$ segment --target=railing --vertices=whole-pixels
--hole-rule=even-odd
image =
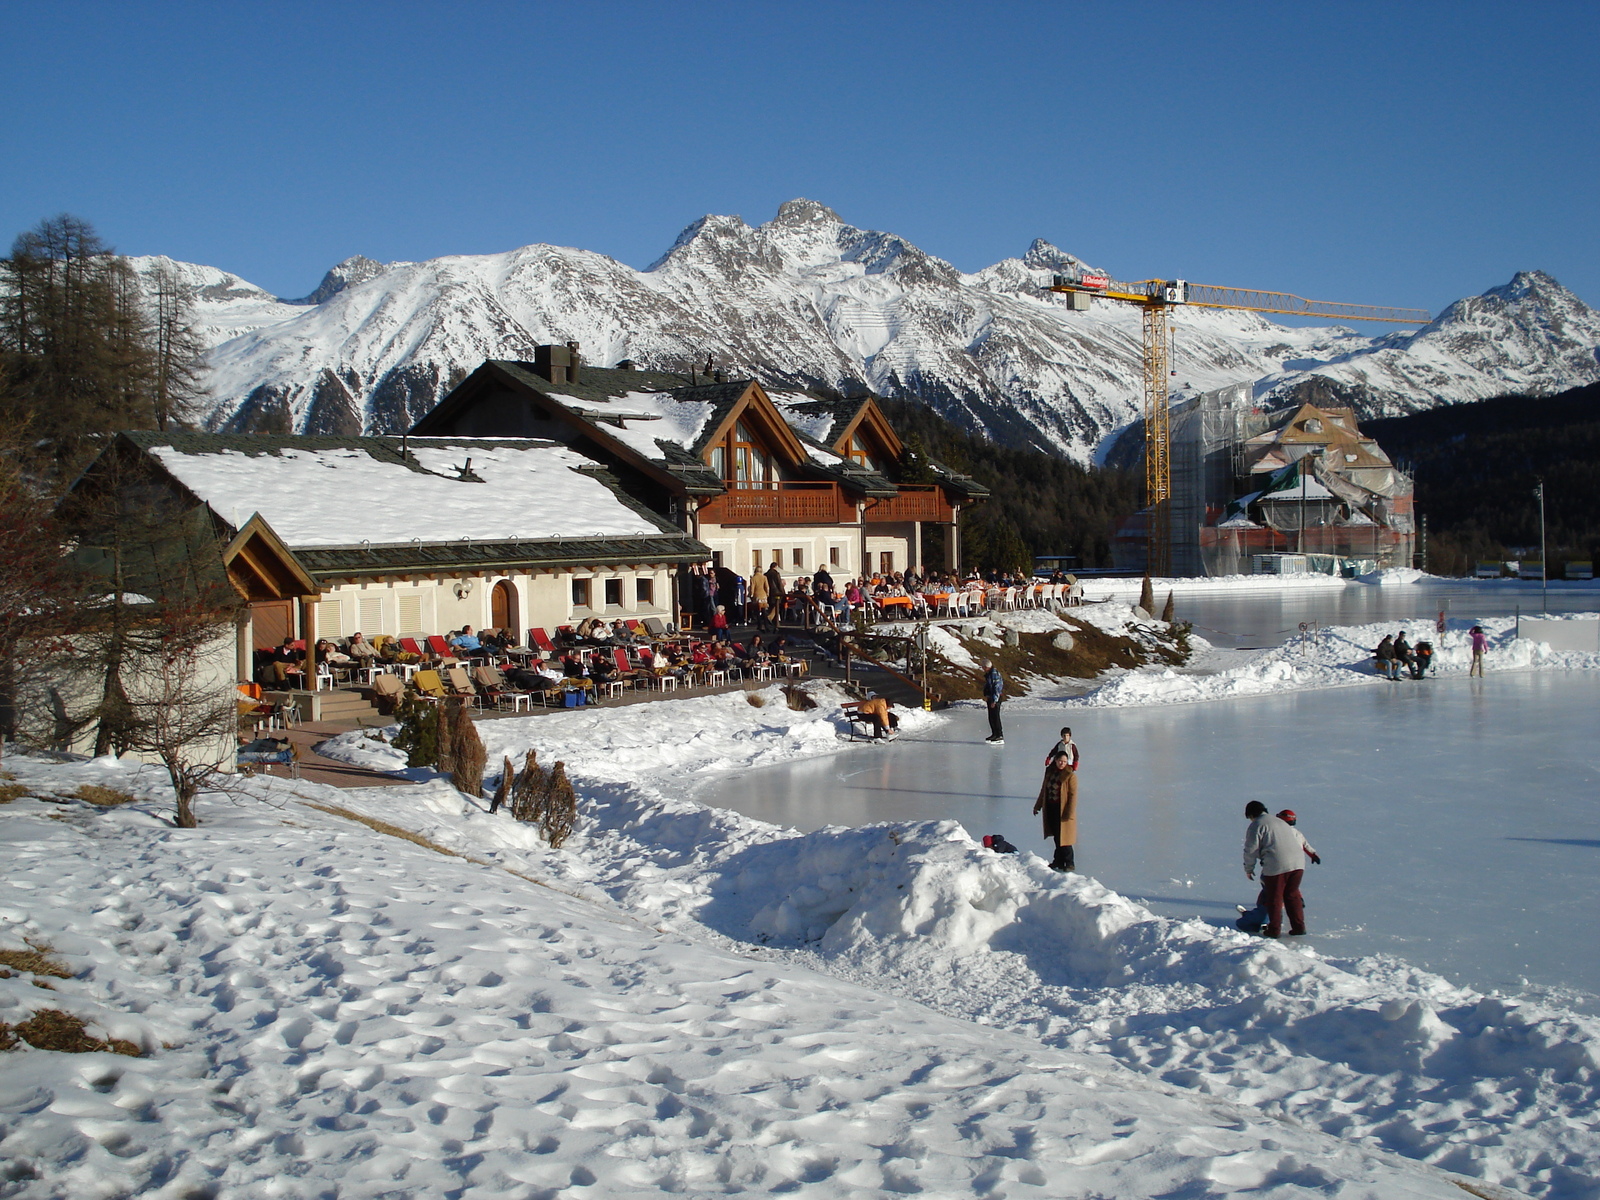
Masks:
[[[865,520],[869,523],[900,521],[950,522],[955,519],[952,507],[945,501],[941,488],[936,485],[899,485],[899,495],[892,498],[868,502],[865,512]]]
[[[765,485],[734,485],[722,495],[702,503],[699,512],[702,521],[728,526],[772,524],[795,525],[836,524],[855,520],[855,506],[846,501],[838,485],[830,483],[784,482]]]

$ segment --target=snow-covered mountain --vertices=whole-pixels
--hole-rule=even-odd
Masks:
[[[736,217],[707,216],[690,225],[659,260],[641,272],[600,254],[541,244],[501,254],[385,264],[357,256],[337,265],[308,297],[287,302],[213,267],[172,264],[193,295],[196,319],[206,343],[211,428],[287,428],[308,432],[396,431],[409,425],[484,358],[530,358],[539,343],[579,340],[587,362],[683,369],[706,361],[778,384],[872,390],[922,401],[959,423],[1011,444],[1033,444],[1082,460],[1137,415],[1140,392],[1140,317],[1131,307],[1100,301],[1088,313],[1072,313],[1047,288],[1052,274],[1080,260],[1040,240],[1024,255],[967,275],[893,234],[857,229],[820,204],[796,199],[755,228]],[[1177,311],[1173,387],[1190,392],[1248,380],[1274,400],[1333,395],[1384,415],[1514,391],[1550,392],[1600,379],[1600,316],[1546,275],[1530,272],[1480,297],[1460,301],[1421,332],[1372,339],[1343,328],[1291,328],[1249,313],[1197,309]],[[133,259],[145,275],[166,259]]]

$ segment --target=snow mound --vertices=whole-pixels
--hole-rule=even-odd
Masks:
[[[1358,582],[1372,586],[1389,587],[1433,581],[1435,577],[1415,568],[1406,567],[1386,568],[1359,576]]]

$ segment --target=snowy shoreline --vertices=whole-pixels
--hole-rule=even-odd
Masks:
[[[0,1021],[47,1000],[149,1050],[141,1059],[24,1051],[0,1057],[0,1154],[21,1165],[7,1196],[78,1196],[219,1186],[236,1194],[349,1195],[537,1195],[585,1185],[602,1195],[804,1190],[821,1196],[900,1191],[1139,1197],[1198,1189],[1195,1194],[1460,1196],[1445,1175],[1559,1200],[1600,1197],[1600,1020],[1476,993],[1392,959],[1336,960],[1192,921],[1163,919],[1087,877],[1055,877],[1035,855],[993,856],[951,821],[828,828],[806,836],[693,801],[699,780],[839,750],[842,692],[814,683],[817,710],[793,711],[776,688],[683,700],[483,723],[492,768],[528,746],[565,765],[580,795],[582,825],[563,851],[442,782],[344,791],[258,778],[244,800],[206,799],[199,832],[171,830],[156,773],[104,760],[66,765],[8,758],[27,794],[0,808],[13,865],[0,896],[0,943],[48,942],[77,973],[45,995],[21,977],[0,979]],[[1342,631],[1297,665],[1283,646],[1205,677],[1130,671],[1072,704],[1150,704],[1359,682],[1358,631]],[[1545,654],[1494,629],[1489,670],[1595,667],[1588,657]],[[393,747],[357,732],[323,744],[330,757],[394,770]],[[139,802],[102,811],[69,798],[83,781],[128,789]],[[339,810],[400,827],[438,849],[403,842],[337,816]],[[1440,669],[1463,670],[1451,631],[1440,651]],[[906,730],[934,729],[948,718],[911,710]]]

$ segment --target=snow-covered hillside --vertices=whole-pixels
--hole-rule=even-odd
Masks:
[[[213,428],[283,427],[309,432],[397,431],[428,410],[456,381],[487,357],[528,358],[541,342],[578,340],[589,362],[608,366],[622,359],[669,370],[715,358],[719,365],[781,384],[870,389],[920,400],[958,422],[1007,442],[1052,448],[1081,460],[1134,417],[1140,389],[1140,315],[1128,307],[1100,301],[1089,313],[1071,313],[1046,288],[1053,273],[1080,260],[1040,240],[1023,255],[967,275],[893,234],[856,229],[820,203],[794,199],[768,223],[752,227],[737,217],[707,216],[691,224],[658,261],[642,272],[599,254],[541,244],[501,254],[383,265],[359,256],[340,264],[304,300],[284,301],[213,267],[175,264],[194,296],[196,316],[207,344]],[[1599,379],[1600,316],[1543,273],[1528,273],[1482,296],[1459,302],[1421,332],[1371,339],[1342,328],[1289,328],[1249,313],[1192,309],[1178,312],[1174,386],[1188,392],[1248,380],[1278,397],[1339,395],[1368,412],[1390,414],[1512,391],[1552,392]],[[147,276],[163,259],[133,260]]]

